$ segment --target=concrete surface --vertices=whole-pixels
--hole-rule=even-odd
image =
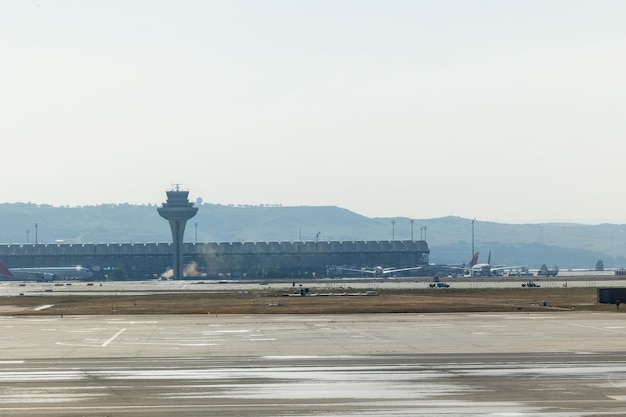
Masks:
[[[94,316],[42,318],[0,317],[0,415],[13,416],[386,416],[593,416],[624,415],[626,408],[626,320],[620,313],[560,313],[406,315],[402,314],[286,316]]]

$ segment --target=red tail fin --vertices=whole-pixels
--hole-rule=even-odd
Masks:
[[[4,275],[11,276],[13,275],[3,262],[0,261],[0,275]]]
[[[479,252],[476,252],[473,257],[471,261],[470,262],[470,267],[472,267],[478,263]]]

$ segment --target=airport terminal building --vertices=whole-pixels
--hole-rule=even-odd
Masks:
[[[207,278],[250,279],[280,278],[359,276],[359,272],[348,272],[341,268],[371,268],[377,266],[403,268],[429,265],[429,251],[427,242],[423,240],[395,240],[391,241],[328,241],[280,242],[229,242],[183,243],[183,261],[186,266],[184,274],[187,279]],[[0,258],[8,267],[83,266],[90,268],[98,279],[106,279],[109,271],[115,268],[124,268],[129,279],[136,280],[158,278],[172,268],[172,243],[125,243],[120,244],[44,244],[0,245]]]

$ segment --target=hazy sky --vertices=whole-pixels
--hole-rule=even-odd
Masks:
[[[224,204],[334,205],[368,216],[427,218],[455,215],[484,221],[519,222],[571,221],[587,223],[626,223],[626,2],[593,0],[395,1],[334,0],[174,1],[20,1],[0,0],[0,136],[2,140],[3,201],[75,206],[105,203],[161,204],[174,182],[189,190],[191,200]]]

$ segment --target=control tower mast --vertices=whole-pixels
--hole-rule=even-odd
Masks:
[[[195,216],[198,210],[188,199],[189,192],[180,190],[180,184],[174,184],[174,190],[166,191],[167,197],[167,202],[157,209],[159,215],[169,221],[173,239],[173,279],[183,279],[183,237],[187,220]]]

